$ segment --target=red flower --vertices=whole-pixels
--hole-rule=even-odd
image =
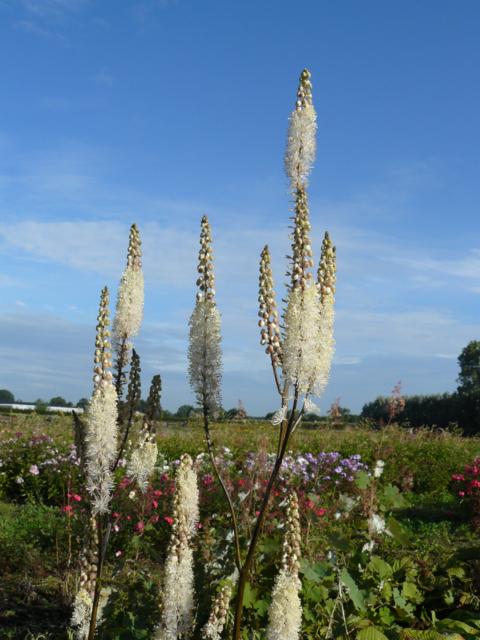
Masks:
[[[152,500],[152,504],[153,508],[157,509],[156,508],[158,507],[158,502],[156,500]]]
[[[324,515],[325,514],[327,510],[324,508],[320,508],[315,511],[316,515],[320,517]]]
[[[164,519],[169,525],[172,525],[174,521],[174,519],[173,518],[169,516],[165,516]]]
[[[62,509],[67,515],[71,516],[73,513],[73,507],[70,505],[65,505]]]
[[[77,494],[73,494],[72,496],[75,501],[79,502],[83,499],[82,498],[81,496]]]
[[[305,502],[305,507],[308,509],[314,509],[312,508],[316,505],[315,504],[311,499],[307,499]]]
[[[153,491],[153,496],[154,494],[157,498],[158,497],[162,495],[162,491],[157,489]]]

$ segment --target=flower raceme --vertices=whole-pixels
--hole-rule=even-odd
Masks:
[[[109,335],[108,291],[106,287],[102,291],[97,326],[94,375],[94,389],[87,412],[86,448],[86,455],[87,489],[91,496],[92,502],[92,511],[94,515],[108,512],[113,482],[111,468],[117,454],[117,395],[112,380],[112,375],[109,369],[111,362]]]
[[[141,261],[141,244],[140,235],[137,227],[134,223],[130,228],[130,233],[126,267],[122,275],[118,291],[115,319],[113,325],[113,333],[116,341],[127,340],[136,335],[140,328],[143,317],[144,297],[144,280]]]
[[[201,225],[200,246],[198,268],[199,276],[197,282],[198,290],[195,307],[189,322],[190,327],[189,342],[189,379],[200,406],[209,413],[213,413],[220,405],[221,397],[220,389],[222,364],[221,359],[221,329],[220,315],[215,303],[215,296],[211,241],[211,231],[207,216],[202,216]]]

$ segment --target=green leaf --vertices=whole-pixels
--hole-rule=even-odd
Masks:
[[[321,581],[322,577],[314,568],[314,567],[305,560],[302,560],[300,564],[300,570],[306,578],[307,579],[317,583]]]
[[[402,595],[409,600],[417,604],[423,602],[423,597],[421,593],[415,584],[410,582],[404,582],[402,588]]]
[[[410,539],[410,535],[402,525],[394,518],[390,517],[387,522],[387,529],[392,535],[395,541],[400,544],[404,545],[408,543]]]
[[[350,598],[354,605],[357,610],[364,610],[365,606],[363,594],[362,594],[354,580],[345,568],[343,568],[340,574],[341,581],[347,589]]]
[[[371,482],[371,478],[366,471],[361,470],[359,471],[358,471],[356,475],[355,482],[356,486],[361,490],[363,490],[367,489]]]
[[[372,568],[375,573],[382,579],[392,576],[393,570],[391,566],[380,557],[375,555],[371,557],[369,564]]]
[[[381,498],[381,504],[388,510],[404,507],[406,503],[405,499],[400,493],[398,487],[391,484],[384,487]]]
[[[245,608],[252,608],[254,605],[256,601],[257,597],[257,593],[256,589],[252,588],[249,582],[247,582],[245,586],[244,597],[244,604]]]
[[[388,640],[388,638],[383,634],[381,630],[376,627],[372,625],[358,631],[356,636],[357,640]]]

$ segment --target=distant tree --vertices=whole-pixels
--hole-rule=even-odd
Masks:
[[[82,398],[77,402],[76,406],[77,408],[81,408],[85,410],[87,409],[89,402],[90,401],[86,398]]]
[[[35,412],[39,414],[45,414],[47,411],[48,405],[45,401],[41,399],[37,399],[35,403]]]
[[[0,392],[0,403],[6,403],[10,404],[15,402],[14,394],[10,392],[11,391],[5,389],[1,389]]]
[[[184,419],[188,419],[191,415],[195,413],[195,409],[193,406],[189,405],[181,405],[177,410],[176,414],[175,414],[177,418]]]
[[[480,396],[480,341],[471,341],[462,351],[458,358],[458,362],[460,369],[459,375],[457,381],[459,383],[458,390],[459,394],[475,395]]]
[[[59,397],[55,397],[51,398],[49,404],[50,406],[65,407],[71,406],[71,403],[67,402],[63,397],[57,396]]]

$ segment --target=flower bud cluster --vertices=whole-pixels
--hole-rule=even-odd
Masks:
[[[330,238],[328,233],[326,231],[322,245],[321,256],[318,272],[318,279],[317,281],[322,304],[330,293],[333,297],[335,293],[336,275],[336,251]]]
[[[208,300],[213,302],[215,294],[215,277],[213,267],[213,253],[211,245],[212,241],[210,225],[207,216],[204,215],[201,220],[200,248],[198,265],[197,269],[199,276],[196,282],[199,289],[197,296],[197,301]]]
[[[281,363],[282,350],[279,317],[275,297],[274,283],[271,266],[271,259],[268,246],[265,246],[261,254],[259,284],[259,320],[258,324],[261,329],[261,338],[260,343],[266,346],[266,353],[272,357],[272,360],[275,365]]]
[[[286,512],[286,530],[283,545],[283,552],[282,565],[285,570],[294,575],[298,575],[299,568],[301,535],[298,499],[294,490],[289,497]]]
[[[304,186],[299,186],[296,191],[295,213],[294,222],[292,250],[292,262],[290,275],[291,279],[291,287],[305,289],[310,283],[312,279],[312,275],[309,270],[313,267],[313,254],[310,239],[310,235],[311,225],[309,219],[309,212],[307,194]]]
[[[112,375],[109,369],[112,365],[111,360],[111,352],[109,324],[109,295],[107,287],[103,287],[101,294],[99,309],[97,319],[94,363],[95,361],[93,383],[94,381],[94,394],[97,389],[105,388],[112,379]]]
[[[202,640],[220,640],[222,632],[226,622],[232,591],[231,586],[228,584],[223,586],[217,594],[214,600],[209,618],[202,631]]]
[[[142,255],[140,234],[136,224],[132,224],[130,230],[129,239],[129,243],[127,255],[127,266],[135,270],[140,270],[142,266],[141,259]]]
[[[295,107],[297,111],[300,111],[308,106],[312,106],[313,104],[312,92],[311,73],[307,69],[303,69],[300,76],[299,85],[297,92],[297,98]]]

